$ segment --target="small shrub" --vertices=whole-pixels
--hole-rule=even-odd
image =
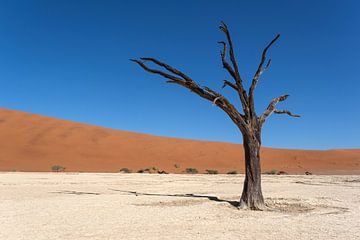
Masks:
[[[236,170],[231,170],[226,173],[228,174],[238,174]]]
[[[180,168],[180,165],[178,164],[174,164],[175,169],[176,168]]]
[[[207,174],[218,174],[218,171],[213,169],[208,169],[206,170]]]
[[[151,173],[150,169],[148,168],[144,168],[146,169],[141,169],[136,172],[138,173]]]
[[[273,169],[269,171],[265,171],[264,174],[273,175],[277,174],[278,171],[274,169]]]
[[[129,173],[133,172],[129,169],[127,168],[124,168],[120,169],[120,172],[123,173]]]
[[[185,172],[189,174],[197,174],[198,172],[198,170],[194,168],[186,168]]]
[[[54,172],[64,172],[65,171],[65,167],[59,165],[55,165],[51,167],[51,170]]]
[[[284,171],[279,171],[278,170],[277,175],[288,175],[288,173]]]

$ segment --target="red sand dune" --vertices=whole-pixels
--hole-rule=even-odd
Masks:
[[[233,169],[243,173],[244,166],[242,146],[238,144],[178,139],[110,129],[17,111],[0,108],[0,171],[51,171],[52,165],[60,165],[66,167],[66,171],[75,172],[79,171],[90,172],[118,172],[121,168],[126,167],[135,171],[140,169],[154,166],[165,171],[178,173],[189,167],[197,168],[201,173],[207,169],[215,169],[223,173]],[[334,150],[321,151],[317,150],[297,150],[266,148],[262,148],[261,154],[263,171],[274,169],[280,170],[295,174],[301,174],[307,171],[320,174],[360,174],[360,149]],[[176,169],[175,164],[180,167]]]

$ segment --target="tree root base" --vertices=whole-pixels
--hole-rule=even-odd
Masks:
[[[249,210],[262,211],[269,210],[269,207],[263,202],[255,202],[249,203],[242,200],[240,200],[239,205],[237,207],[238,209],[245,210]]]

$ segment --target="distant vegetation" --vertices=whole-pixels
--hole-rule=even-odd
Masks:
[[[231,170],[226,173],[228,174],[238,174],[236,170]]]
[[[198,172],[199,171],[195,168],[186,168],[185,172],[189,174],[197,174]]]
[[[277,174],[278,171],[275,169],[273,169],[269,171],[265,171],[263,174],[273,175]]]
[[[140,169],[136,172],[139,173],[154,173],[163,174],[167,174],[169,173],[163,170],[161,170],[156,167],[152,167],[150,168]]]
[[[126,168],[122,168],[122,170],[121,168],[119,172],[124,173],[131,173],[132,171],[130,169]]]
[[[59,165],[55,165],[51,167],[51,170],[54,172],[64,172],[65,171],[65,167]]]
[[[206,169],[206,173],[209,174],[218,174],[218,171],[213,169]]]
[[[150,173],[150,169],[148,168],[144,169],[140,169],[136,172],[139,173]]]

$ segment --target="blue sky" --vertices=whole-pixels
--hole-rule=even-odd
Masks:
[[[282,38],[268,51],[273,63],[260,80],[256,93],[256,108],[260,115],[272,98],[287,93],[291,95],[281,106],[303,116],[298,119],[281,115],[271,116],[263,128],[263,145],[280,148],[324,149],[337,148],[359,148],[360,96],[359,62],[360,46],[360,1],[161,1],[0,1],[0,107],[19,110],[112,128],[175,137],[241,143],[242,138],[238,130],[223,112],[206,101],[177,86],[164,84],[162,78],[148,74],[127,59],[145,56],[157,57],[182,70],[201,84],[220,90],[223,78],[230,78],[221,66],[217,41],[225,39],[217,27],[222,19],[228,24],[231,31],[240,70],[247,87],[257,67],[262,49],[278,32]],[[221,91],[236,103],[236,95],[228,88]]]

